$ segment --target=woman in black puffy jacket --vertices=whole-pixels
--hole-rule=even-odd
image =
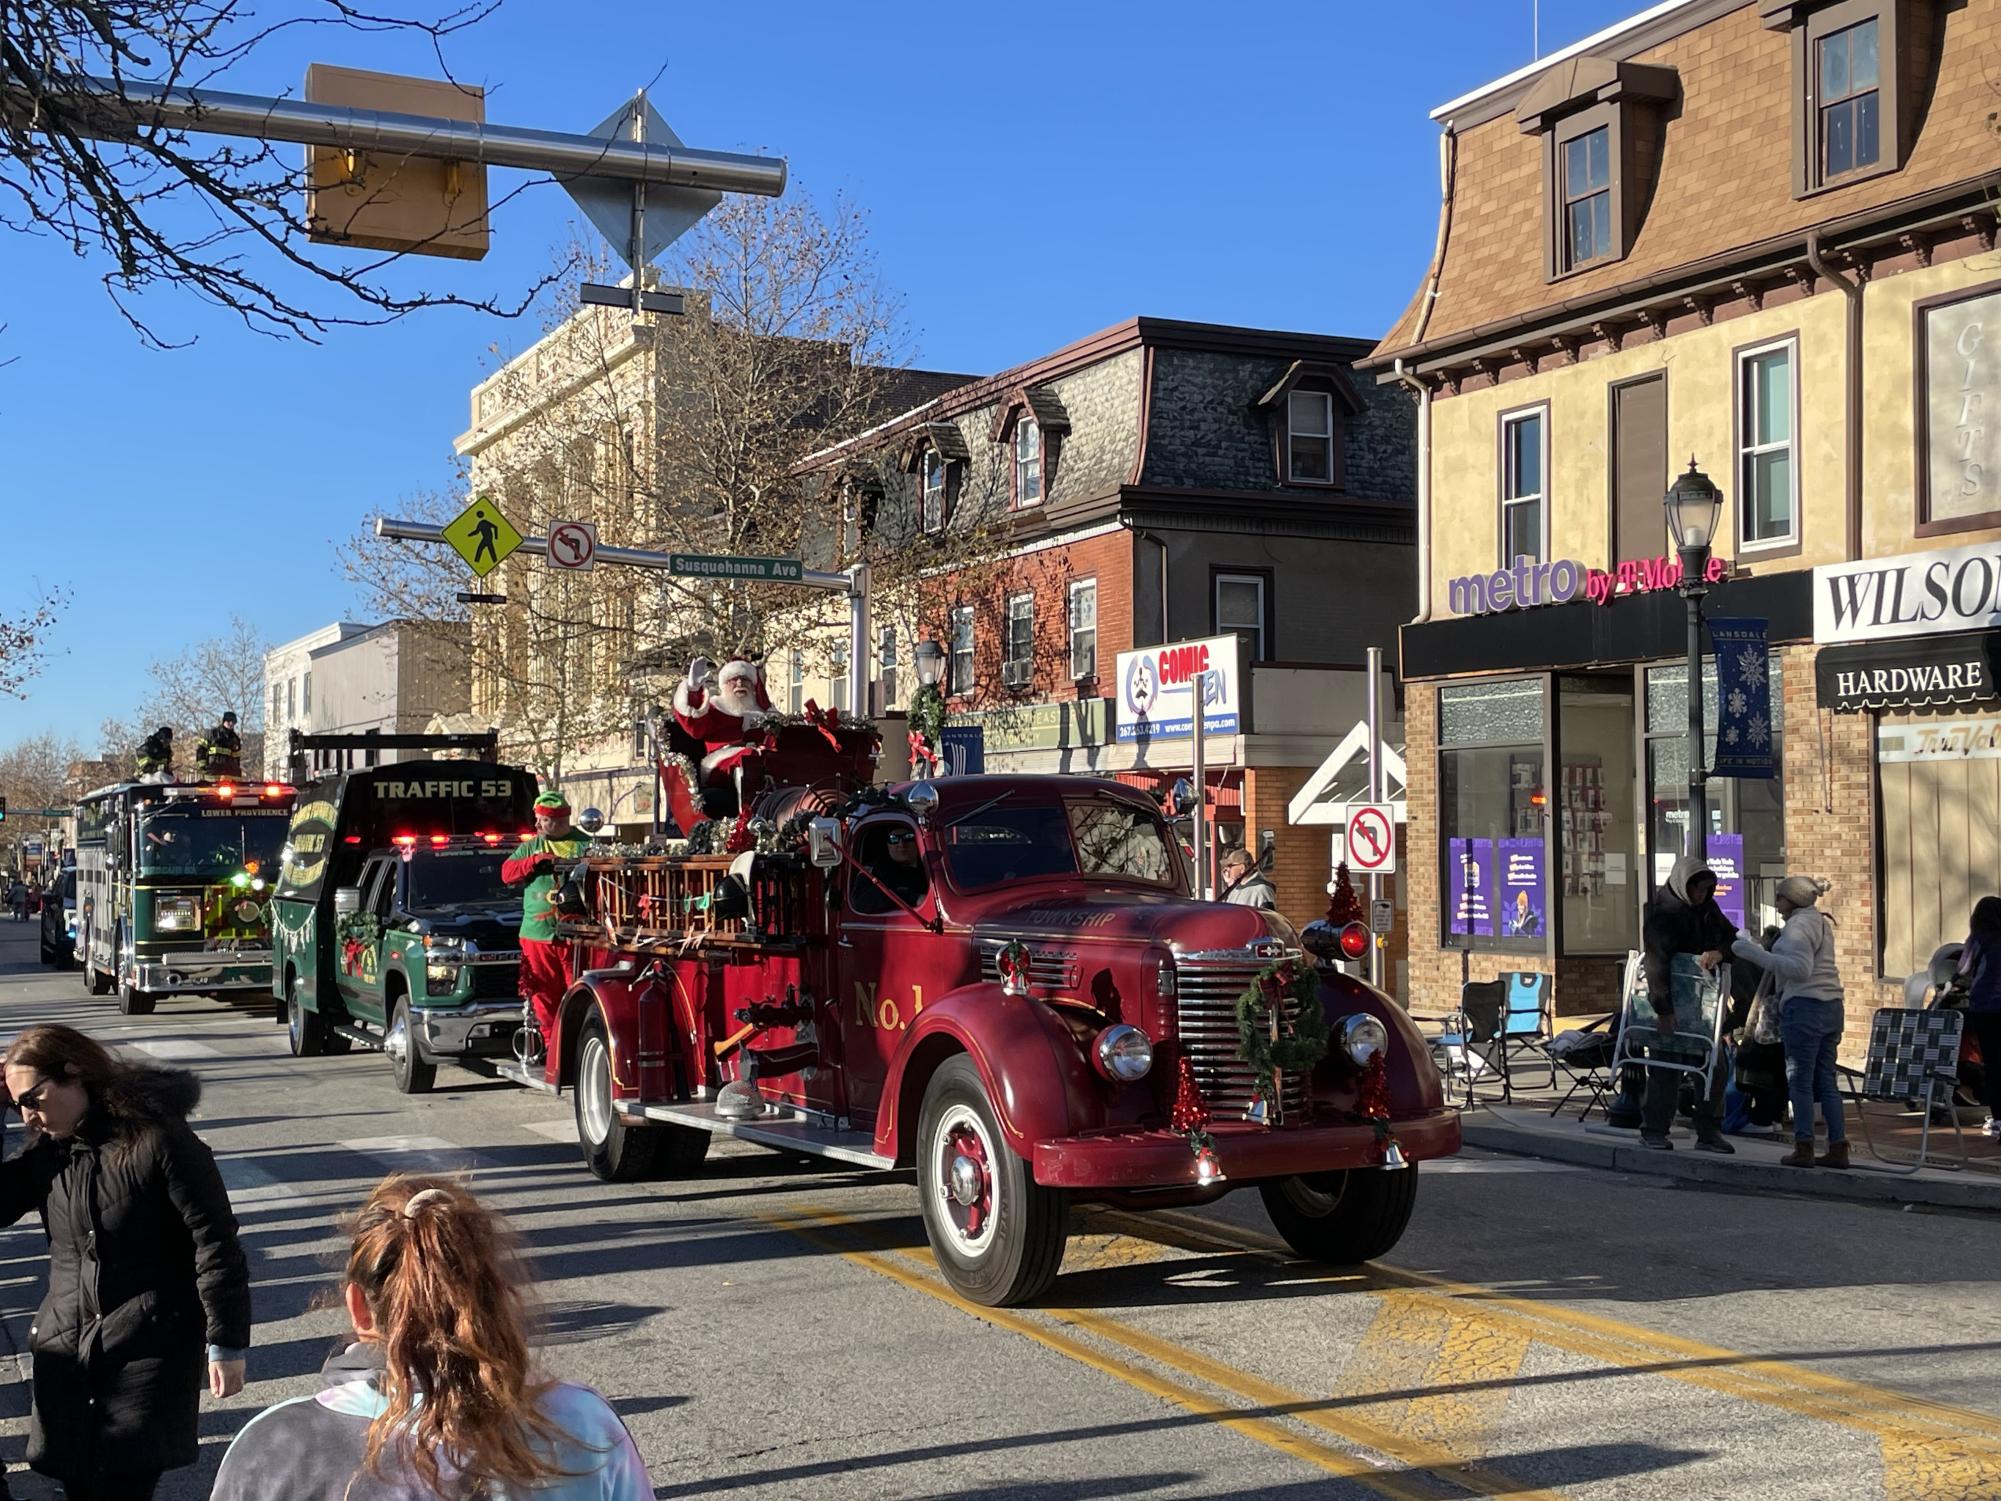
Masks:
[[[163,1471],[196,1461],[199,1392],[204,1383],[217,1398],[241,1391],[251,1322],[248,1274],[230,1204],[211,1154],[185,1121],[201,1092],[198,1079],[184,1071],[124,1064],[87,1036],[66,1026],[38,1026],[21,1033],[4,1055],[5,1087],[32,1135],[21,1153],[0,1164],[0,1225],[39,1211],[50,1246],[50,1282],[30,1336],[34,1401],[28,1455],[32,1468],[61,1480],[68,1501],[146,1501]]]

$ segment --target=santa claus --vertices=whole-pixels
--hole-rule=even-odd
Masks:
[[[735,785],[737,769],[758,752],[756,747],[747,743],[746,736],[772,709],[756,664],[741,658],[732,659],[718,672],[710,658],[697,657],[673,695],[672,710],[680,729],[705,747],[697,770],[702,787],[730,787]]]

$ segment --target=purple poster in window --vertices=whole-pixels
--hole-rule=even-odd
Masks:
[[[1743,878],[1743,836],[1739,834],[1717,834],[1707,839],[1707,860],[1717,879],[1715,899],[1725,916],[1739,929],[1746,927],[1746,896]]]
[[[1449,933],[1456,935],[1495,936],[1493,908],[1494,875],[1494,840],[1459,838],[1448,841],[1448,865]]]
[[[1499,936],[1510,938],[1541,938],[1547,931],[1544,890],[1544,842],[1537,837],[1499,840],[1497,847],[1499,903]]]

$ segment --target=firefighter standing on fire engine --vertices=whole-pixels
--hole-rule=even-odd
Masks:
[[[527,882],[520,931],[522,957],[520,974],[523,991],[531,1003],[546,1045],[554,1033],[556,1009],[573,979],[569,948],[556,940],[557,917],[553,903],[559,883],[554,873],[556,861],[580,858],[589,848],[589,837],[570,826],[570,807],[560,793],[544,792],[534,804],[537,835],[522,843],[502,865],[502,879],[511,886]]]

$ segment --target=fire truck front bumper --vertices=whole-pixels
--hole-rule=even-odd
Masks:
[[[269,992],[271,985],[271,954],[269,950],[226,950],[173,952],[160,957],[140,959],[135,965],[133,983],[138,990],[152,994]]]
[[[1053,1188],[1123,1190],[1194,1186],[1195,1160],[1185,1136],[1170,1130],[1128,1129],[1036,1142],[1031,1164],[1037,1184]],[[1208,1127],[1221,1168],[1232,1184],[1382,1165],[1374,1126],[1365,1122],[1271,1128],[1244,1122],[1215,1121]],[[1444,1109],[1390,1123],[1403,1157],[1411,1163],[1455,1154],[1461,1147],[1460,1117],[1456,1110]]]

